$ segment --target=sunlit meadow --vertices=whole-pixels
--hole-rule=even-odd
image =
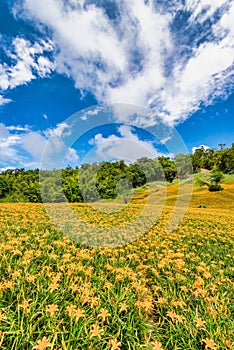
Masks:
[[[178,186],[170,185],[167,189],[167,200],[162,212],[149,232],[134,242],[118,248],[108,249],[85,247],[71,240],[56,229],[50,221],[42,204],[18,203],[2,203],[0,207],[0,251],[1,255],[0,312],[0,349],[64,349],[108,349],[112,350],[125,349],[177,350],[202,349],[233,349],[234,343],[233,310],[233,291],[234,185],[234,181],[223,184],[224,191],[214,193],[195,187],[190,206],[181,224],[172,233],[166,233],[166,226],[175,202]],[[137,194],[127,208],[125,214],[110,215],[103,213],[98,216],[85,204],[71,204],[72,208],[81,218],[103,226],[115,226],[137,215],[138,209],[144,200],[144,192]],[[200,204],[204,204],[207,208],[198,208]]]

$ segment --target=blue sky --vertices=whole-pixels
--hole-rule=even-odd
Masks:
[[[101,0],[1,0],[0,7],[0,169],[15,167],[34,168],[40,166],[42,153],[47,141],[52,137],[56,137],[56,147],[66,150],[67,157],[63,163],[74,166],[80,163],[83,156],[93,148],[91,160],[109,159],[121,157],[136,159],[141,156],[151,154],[155,156],[166,150],[169,155],[176,154],[180,147],[168,148],[172,130],[178,132],[190,153],[194,147],[201,145],[217,148],[219,143],[224,143],[230,146],[234,140],[234,92],[233,88],[234,46],[234,1],[226,0],[185,0],[180,2],[156,0]],[[121,112],[114,113],[117,125],[104,126],[100,124],[82,137],[83,141],[67,146],[65,140],[67,135],[73,131],[69,130],[68,118],[75,113],[97,105],[110,106],[117,103],[122,105]],[[167,135],[161,138],[161,147],[145,133],[146,126],[159,121],[169,126]],[[131,127],[133,111],[123,113],[130,105],[144,107],[148,112],[141,115],[139,126],[135,120]],[[79,123],[77,127],[85,130],[85,119],[78,115]],[[97,112],[89,115],[93,120],[99,117]],[[124,141],[127,137],[136,147]]]

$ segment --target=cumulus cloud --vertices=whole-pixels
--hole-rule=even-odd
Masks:
[[[41,159],[42,153],[47,141],[47,139],[39,133],[37,132],[30,132],[22,136],[22,148],[34,158],[34,159],[39,160]]]
[[[55,59],[57,71],[73,79],[77,88],[92,92],[99,102],[110,103],[131,103],[150,107],[153,113],[172,124],[183,121],[203,104],[210,104],[219,96],[226,97],[232,83],[234,50],[234,2],[229,0],[186,0],[183,5],[179,2],[173,1],[169,2],[136,0],[113,0],[108,11],[105,2],[98,3],[94,1],[54,0],[21,0],[24,19],[33,19],[35,23],[42,24],[50,30],[52,40],[56,48]],[[41,56],[42,74],[47,70],[47,65]]]
[[[46,77],[54,68],[54,64],[44,55],[47,53],[52,51],[53,47],[51,41],[46,41],[42,40],[36,43],[32,43],[26,39],[19,37],[13,39],[11,48],[5,48],[6,53],[8,57],[12,63],[6,62],[0,64],[0,89],[4,91],[5,90],[14,88],[17,86],[25,84],[29,82],[37,77]],[[1,104],[1,97],[0,102]]]
[[[131,126],[127,125],[122,125],[118,128],[119,136],[113,134],[104,138],[102,134],[98,134],[88,142],[95,147],[95,151],[96,155],[102,159],[106,160],[123,159],[127,162],[134,162],[138,159],[142,157],[156,158],[162,154],[156,150],[152,142],[140,140],[138,136],[132,130]]]
[[[12,162],[19,163],[22,159],[17,147],[18,146],[20,145],[21,141],[20,137],[17,135],[11,135],[6,127],[3,123],[0,123],[0,166],[1,168],[8,167],[12,165]]]
[[[8,130],[3,123],[0,123],[0,141],[3,141],[8,138],[9,134]]]
[[[25,127],[19,126],[7,126],[1,123],[0,124],[0,165],[1,169],[12,167],[22,167],[26,168],[35,167],[33,168],[40,167],[41,161],[45,148],[48,144],[48,140],[52,139],[49,150],[52,157],[56,155],[59,152],[63,152],[64,156],[64,165],[69,164],[75,165],[79,159],[77,152],[74,148],[66,146],[64,138],[69,135],[68,126],[64,123],[59,124],[54,128],[47,129],[43,131],[31,131],[30,127],[26,126]]]
[[[44,168],[60,168],[67,165],[77,165],[77,161],[79,160],[79,156],[76,150],[72,147],[68,146],[66,141],[72,134],[71,126],[65,122],[57,124],[56,128],[50,129],[46,129],[44,133],[47,138],[47,141],[44,149],[43,150],[42,160],[41,167]]]
[[[0,173],[3,172],[7,171],[8,170],[12,170],[16,168],[12,167],[3,167],[1,168],[0,169]]]
[[[196,153],[194,152],[198,149],[204,149],[205,151],[209,149],[210,149],[210,147],[205,145],[201,145],[197,147],[198,146],[196,146],[192,148],[192,153]]]
[[[79,157],[76,150],[73,148],[69,147],[66,154],[65,160],[67,164],[71,164],[70,163],[72,164],[78,161],[79,159]]]

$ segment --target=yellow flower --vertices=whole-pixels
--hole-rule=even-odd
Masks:
[[[122,312],[122,311],[126,311],[129,307],[126,303],[121,302],[119,305],[120,307],[119,311]]]
[[[8,318],[6,316],[5,313],[0,311],[0,321],[1,321]]]
[[[172,301],[172,304],[173,306],[182,308],[186,306],[185,302],[181,301],[182,300],[178,300],[176,301]]]
[[[19,305],[21,307],[25,313],[27,313],[29,310],[29,301],[25,300]]]
[[[172,322],[174,322],[175,318],[176,320],[177,314],[172,311],[168,311],[170,312],[167,312],[166,316],[172,319]]]
[[[51,316],[53,317],[54,315],[58,310],[58,305],[56,304],[51,304],[47,306],[46,309],[46,313],[47,311],[50,315]]]
[[[71,304],[72,305],[68,305],[66,308],[66,312],[70,318],[71,317],[74,316],[76,312],[76,306]]]
[[[110,346],[110,350],[119,350],[121,347],[121,343],[117,341],[119,340],[115,339],[110,339],[109,342]]]
[[[3,283],[3,287],[4,289],[8,289],[12,290],[13,286],[14,286],[14,282],[12,281],[6,281]]]
[[[84,310],[83,310],[79,308],[77,310],[76,309],[74,315],[76,323],[81,317],[84,317]]]
[[[151,312],[153,308],[153,303],[152,298],[149,297],[147,298],[147,297],[143,299],[145,300],[137,300],[136,302],[136,306],[141,309],[142,309],[146,312]]]
[[[200,277],[198,277],[195,281],[193,286],[194,286],[195,289],[200,289],[200,287],[204,285],[204,280]]]
[[[207,339],[203,339],[203,341],[205,344],[205,349],[216,349],[216,345],[214,341],[211,339],[205,338]]]
[[[176,319],[177,321],[181,323],[183,323],[185,319],[184,316],[178,315],[177,314]]]
[[[70,287],[70,288],[72,291],[72,293],[74,293],[79,290],[79,286],[77,284],[73,283]]]
[[[229,340],[227,340],[226,339],[225,344],[228,348],[231,348],[232,344],[233,343]]]
[[[212,274],[208,271],[203,273],[203,277],[206,279],[208,279],[212,277]]]
[[[17,278],[21,276],[21,272],[16,270],[12,273],[12,277],[14,278]]]
[[[183,323],[184,319],[185,319],[184,316],[179,315],[173,312],[174,311],[168,311],[166,315],[172,319],[172,321],[173,323],[175,319],[176,320],[181,323]]]
[[[108,289],[110,289],[112,285],[110,282],[105,282],[104,287]]]
[[[161,342],[157,341],[153,341],[151,344],[152,346],[152,350],[163,350]]]
[[[99,313],[97,317],[100,318],[102,318],[102,320],[104,323],[106,319],[110,316],[111,316],[108,312],[108,310],[107,310],[103,308],[102,308]]]
[[[202,327],[206,324],[205,323],[201,318],[197,317],[193,320],[196,322],[196,327]]]
[[[91,325],[90,330],[90,335],[91,339],[93,337],[99,337],[100,339],[101,334],[103,331],[103,329],[99,327],[98,323]]]
[[[45,335],[41,340],[38,341],[36,346],[32,349],[40,350],[44,350],[49,347],[52,347],[52,345],[49,341],[47,337],[46,339]]]
[[[91,307],[92,306],[97,307],[99,305],[100,297],[99,296],[97,297],[92,297],[90,300]]]
[[[166,303],[166,299],[162,297],[159,297],[157,301],[158,304],[165,304]]]
[[[33,275],[29,275],[27,278],[27,280],[29,283],[33,282],[36,278],[37,277]]]
[[[51,292],[58,289],[59,286],[58,285],[56,282],[52,282],[49,286],[49,288]]]

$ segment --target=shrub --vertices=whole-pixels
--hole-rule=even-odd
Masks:
[[[224,190],[223,189],[220,184],[218,184],[212,183],[208,185],[208,188],[210,192],[220,191]]]

